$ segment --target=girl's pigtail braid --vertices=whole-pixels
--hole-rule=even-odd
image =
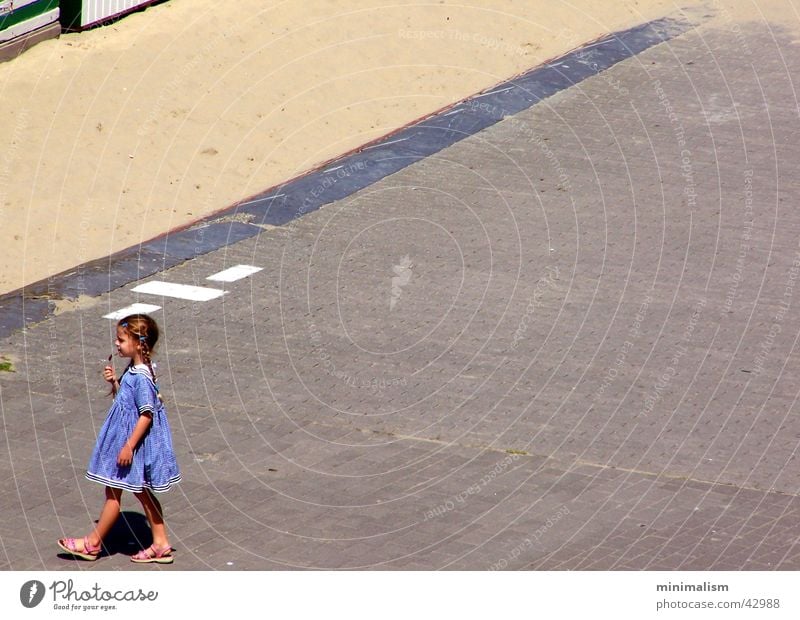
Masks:
[[[163,404],[163,398],[160,393],[159,389],[156,375],[154,369],[152,365],[149,348],[143,336],[141,342],[144,360],[148,367],[152,377],[159,402]]]

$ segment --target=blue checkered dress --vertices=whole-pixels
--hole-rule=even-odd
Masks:
[[[181,479],[172,445],[171,434],[164,407],[158,399],[152,377],[146,365],[128,366],[120,381],[120,387],[98,436],[85,477],[108,486],[139,493],[146,488],[156,492],[164,492]],[[131,465],[123,467],[117,464],[118,454],[131,434],[140,416],[143,412],[149,412],[152,417],[152,422],[146,434],[134,451]]]

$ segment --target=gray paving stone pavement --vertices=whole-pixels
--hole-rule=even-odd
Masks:
[[[800,51],[779,28],[742,27],[741,36],[704,26],[641,54],[320,211],[158,274],[158,279],[203,286],[206,276],[237,263],[254,264],[265,270],[226,286],[226,296],[204,304],[165,298],[157,316],[164,333],[157,358],[184,481],[163,499],[178,561],[159,570],[328,569],[720,570],[800,568],[798,369],[799,186],[794,176],[800,130],[792,76],[800,67]],[[112,325],[100,316],[137,300],[127,286],[0,341],[0,353],[11,358],[16,372],[0,372],[0,569],[154,570],[127,561],[147,534],[133,497],[103,559],[80,564],[57,556],[56,538],[85,533],[101,507],[102,489],[83,479],[84,467],[108,405],[100,373],[112,339]]]

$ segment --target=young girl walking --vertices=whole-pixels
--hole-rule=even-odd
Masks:
[[[104,377],[111,385],[111,392],[115,397],[98,437],[86,474],[87,478],[105,485],[105,503],[96,526],[91,533],[81,538],[65,538],[58,541],[59,547],[70,555],[87,560],[96,560],[101,551],[103,541],[119,516],[122,490],[131,491],[141,503],[152,532],[153,544],[132,556],[131,561],[141,563],[173,563],[173,552],[168,539],[162,509],[153,492],[165,492],[181,478],[173,450],[170,430],[159,392],[151,356],[159,335],[157,323],[148,315],[136,314],[121,319],[116,328],[115,346],[119,356],[131,359],[119,380],[115,377],[112,365],[105,366]]]

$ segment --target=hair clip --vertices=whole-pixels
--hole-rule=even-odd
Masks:
[[[128,323],[126,322],[124,322],[119,324],[121,325],[119,326],[124,327],[128,327]]]
[[[139,336],[139,341],[144,342],[146,340],[146,336]]]

